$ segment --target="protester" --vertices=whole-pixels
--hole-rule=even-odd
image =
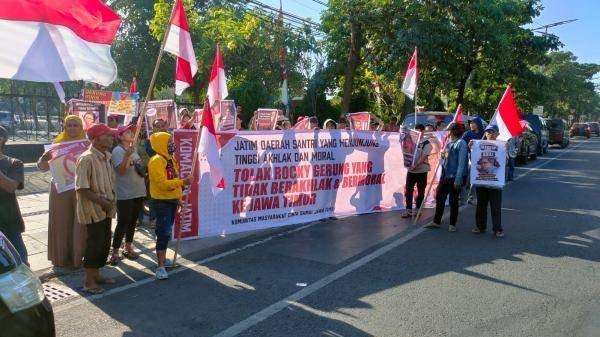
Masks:
[[[313,116],[311,117],[309,117],[309,122],[310,124],[309,129],[314,130],[319,130],[319,126],[317,117]]]
[[[119,116],[117,115],[108,115],[107,120],[107,124],[110,128],[114,128],[116,129],[119,125]]]
[[[148,168],[149,179],[150,181],[149,188],[152,201],[152,207],[156,215],[156,250],[158,266],[155,275],[157,279],[162,280],[169,278],[165,268],[166,252],[168,244],[172,234],[172,228],[178,204],[182,196],[182,186],[191,184],[191,176],[184,179],[179,178],[178,165],[173,155],[176,151],[176,146],[171,140],[171,134],[164,132],[159,132],[153,134],[150,138],[151,145],[156,153],[150,160]]]
[[[430,123],[426,123],[428,124],[425,124],[425,132],[431,132],[435,131],[434,125]]]
[[[330,130],[330,129],[334,129],[338,128],[335,126],[337,126],[334,120],[330,119],[328,119],[324,122],[323,127],[323,129]]]
[[[195,127],[193,121],[193,114],[189,112],[189,110],[185,108],[181,108],[179,111],[180,121],[180,129],[195,129]]]
[[[475,117],[470,121],[469,126],[470,130],[465,133],[462,138],[468,145],[471,140],[478,140],[483,139],[484,133],[483,125],[483,121],[480,117]],[[470,182],[467,180],[467,194],[466,198],[468,203],[472,205],[476,203],[474,199],[475,194],[472,187],[470,186]],[[469,157],[470,155],[470,150],[468,147]],[[464,193],[462,198],[464,204]]]
[[[485,232],[487,225],[487,213],[488,203],[490,208],[494,235],[499,238],[504,236],[504,232],[501,223],[502,193],[502,189],[482,186],[476,186],[477,201],[476,212],[476,227],[471,231],[475,234],[481,234]],[[499,134],[499,128],[495,125],[489,125],[485,130],[485,140],[496,140]],[[472,142],[468,145],[471,146]]]
[[[111,234],[111,220],[114,216],[116,211],[115,178],[115,173],[112,167],[110,150],[113,140],[114,130],[103,124],[94,124],[87,131],[87,135],[92,144],[78,159],[76,168],[77,220],[87,228],[86,245],[84,259],[85,276],[84,285],[84,291],[93,294],[98,294],[105,291],[100,285],[114,283],[112,279],[101,276],[99,269],[105,266],[109,254]]]
[[[165,120],[161,119],[155,119],[152,123],[152,131],[153,133],[164,132],[168,132],[167,124]],[[145,149],[148,156],[151,157],[155,155],[156,154],[154,150],[152,148],[150,141],[149,141],[145,143]]]
[[[22,237],[22,233],[25,229],[24,223],[16,196],[15,192],[24,188],[24,170],[22,161],[8,156],[4,154],[4,148],[9,136],[7,131],[4,127],[0,126],[0,231],[5,235],[15,248],[23,262],[28,265],[28,254]]]
[[[340,129],[345,130],[349,130],[349,125],[348,121],[346,117],[343,116],[338,119],[337,128]]]
[[[117,223],[113,239],[112,249],[112,255],[109,261],[110,265],[117,265],[119,260],[119,252],[124,236],[125,238],[125,245],[122,253],[124,257],[133,260],[137,259],[139,254],[135,252],[132,246],[136,225],[139,215],[143,208],[144,202],[146,195],[146,188],[144,178],[146,174],[145,169],[142,164],[141,159],[132,143],[134,139],[134,134],[132,130],[136,126],[132,124],[128,126],[119,126],[117,133],[117,137],[119,140],[119,145],[112,150],[112,163],[116,172]]]
[[[236,120],[235,129],[238,130],[243,130],[242,121],[242,120],[239,115],[236,116]]]
[[[441,221],[448,196],[450,204],[450,221],[448,229],[451,232],[455,232],[458,218],[458,214],[459,202],[458,198],[462,187],[465,183],[468,172],[467,165],[468,154],[467,145],[461,137],[464,133],[464,124],[460,123],[451,123],[448,128],[450,132],[450,140],[446,146],[442,154],[444,161],[442,168],[442,172],[436,195],[436,208],[434,217],[431,228],[440,228]]]
[[[514,177],[514,173],[516,161],[516,159],[518,152],[518,141],[516,137],[510,137],[507,142],[507,164],[506,181],[512,181]]]
[[[428,158],[432,150],[432,146],[427,138],[421,137],[421,140],[418,145],[415,154],[414,163],[408,170],[406,178],[405,193],[406,211],[402,216],[402,218],[408,218],[417,214],[412,212],[413,200],[413,193],[415,185],[417,186],[418,194],[416,201],[416,208],[419,209],[424,199],[425,190],[427,183],[428,172],[430,171],[430,166],[428,160]],[[422,136],[425,129],[424,125],[420,124],[416,124],[415,129],[420,131]]]
[[[85,249],[85,237],[86,239],[85,227],[77,221],[76,210],[76,195],[75,190],[70,190],[59,193],[56,188],[54,182],[50,182],[48,225],[48,249],[47,253],[48,259],[54,267],[65,268],[81,268]],[[82,140],[86,138],[82,119],[76,115],[69,115],[65,117],[63,131],[53,140],[53,144],[58,144],[71,141]],[[51,152],[46,152],[38,159],[37,166],[39,170],[46,173],[49,169],[49,162],[51,159]]]
[[[446,131],[446,124],[442,121],[437,121],[435,125],[435,131]]]

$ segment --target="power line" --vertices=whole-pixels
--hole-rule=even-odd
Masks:
[[[289,18],[293,18],[306,24],[311,25],[320,30],[321,30],[321,26],[318,24],[310,20],[285,11],[281,11],[282,15],[287,17]],[[247,2],[264,8],[270,10],[275,13],[279,13],[280,11],[280,10],[276,8],[255,0],[244,0]]]
[[[318,0],[311,0],[316,3],[327,7],[328,5],[328,4]]]
[[[541,26],[537,28],[531,29],[533,31],[537,31],[542,29],[546,30],[542,33],[543,32],[537,32],[545,35],[549,35],[548,32],[548,28],[554,27],[578,21],[578,19],[569,19],[571,20],[566,20],[553,23]]]

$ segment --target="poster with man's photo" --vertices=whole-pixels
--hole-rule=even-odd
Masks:
[[[421,134],[419,131],[405,128],[401,130],[400,135],[401,147],[402,145],[403,159],[404,167],[409,168],[413,165],[415,159],[415,155],[420,140]]]
[[[97,123],[106,123],[105,105],[99,103],[76,99],[72,99],[67,102],[67,115],[77,115],[81,118],[83,122],[83,127],[86,131],[92,124]]]
[[[158,119],[165,121],[168,129],[176,129],[178,125],[178,120],[176,111],[176,105],[174,100],[159,100],[155,101],[149,101],[146,106],[146,120],[149,133],[152,129],[153,122]],[[140,108],[144,104],[140,103]]]
[[[506,142],[502,141],[474,140],[471,147],[471,158],[470,179],[471,185],[478,186],[500,188],[504,187],[505,183],[506,157],[507,159]]]
[[[81,154],[88,149],[90,144],[86,138],[82,140],[78,140],[56,144],[45,145],[45,152],[50,153],[51,157],[49,164],[50,170],[52,177],[52,181],[55,186],[58,193],[61,193],[75,188],[75,173],[76,163]]]
[[[371,115],[369,112],[355,112],[357,113],[353,113],[347,114],[347,118],[350,123],[350,125],[351,129],[355,130],[366,131],[370,131]]]
[[[221,131],[225,131],[234,130],[235,128],[237,114],[236,110],[235,101],[231,100],[224,100],[219,102],[220,109],[219,110],[219,118],[218,123],[217,130]]]
[[[278,117],[280,113],[278,109],[258,109],[255,113],[254,121],[256,130],[274,130],[276,123]]]

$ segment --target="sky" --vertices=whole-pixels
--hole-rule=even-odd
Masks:
[[[578,21],[560,26],[549,28],[547,32],[557,35],[564,45],[563,49],[573,52],[581,63],[600,63],[600,0],[542,0],[543,10],[540,16],[535,18],[533,24],[527,27],[536,28],[543,25],[570,19],[578,19]],[[327,0],[282,0],[283,10],[300,16],[310,18],[317,23],[320,19],[320,13],[325,7],[317,2],[327,3]],[[260,0],[264,3],[279,8],[279,0]]]

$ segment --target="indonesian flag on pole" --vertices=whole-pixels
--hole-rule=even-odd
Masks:
[[[137,80],[138,79],[134,76],[132,81],[130,85],[129,91],[131,94],[139,92],[138,91]]]
[[[164,50],[176,56],[175,91],[176,95],[181,95],[186,88],[190,87],[193,83],[193,76],[197,73],[198,67],[192,43],[189,27],[182,0],[176,0],[168,35]]]
[[[463,109],[462,104],[459,104],[456,111],[454,116],[452,122],[463,124],[464,124],[464,122]]]
[[[521,118],[510,84],[505,91],[495,113],[490,122],[491,125],[497,125],[499,129],[499,133],[498,140],[506,141],[513,137],[519,136],[523,131],[523,126],[520,122]]]
[[[210,107],[214,107],[215,102],[224,100],[228,95],[227,85],[226,80],[224,63],[223,58],[220,52],[219,46],[217,45],[215,56],[212,66],[207,93]]]
[[[63,83],[61,82],[53,82],[53,85],[60,100],[63,104],[66,103],[65,99],[66,95],[64,89]]]
[[[412,100],[414,100],[415,93],[417,89],[418,70],[417,59],[417,49],[415,48],[414,52],[408,64],[405,74],[401,89],[403,93],[404,93]]]
[[[221,189],[225,188],[224,173],[223,166],[220,158],[219,151],[213,119],[212,111],[208,103],[208,99],[206,98],[202,115],[200,138],[198,148],[199,153],[203,155],[206,158],[210,168],[210,177],[212,182],[213,192],[215,187]]]
[[[117,78],[117,67],[110,53],[111,44],[117,33],[121,20],[119,16],[100,0],[2,0],[0,6],[0,43],[5,49],[0,56],[0,78],[5,78],[41,82],[57,82],[81,80],[107,86]]]

